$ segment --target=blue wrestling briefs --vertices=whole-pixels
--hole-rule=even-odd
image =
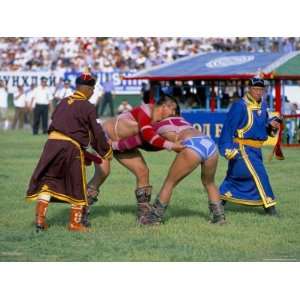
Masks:
[[[202,160],[206,160],[213,156],[216,152],[217,151],[217,147],[214,141],[210,138],[206,136],[197,136],[195,137],[189,138],[183,141],[183,145],[184,145],[188,148],[192,149],[199,155]]]

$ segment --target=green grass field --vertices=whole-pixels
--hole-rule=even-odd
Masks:
[[[85,234],[68,232],[69,206],[62,204],[50,204],[48,215],[49,231],[36,235],[33,224],[35,203],[28,203],[23,200],[30,177],[40,155],[46,136],[32,136],[28,130],[20,132],[0,132],[0,261],[152,261],[300,261],[300,195],[299,191],[300,173],[300,149],[283,149],[287,160],[266,162],[272,185],[278,200],[279,219],[265,216],[262,208],[251,208],[229,204],[226,206],[227,226],[215,226],[208,223],[208,212],[206,195],[200,183],[200,173],[198,169],[180,184],[174,192],[172,203],[167,212],[165,224],[158,227],[138,227],[135,222],[135,202],[134,193],[135,179],[114,160],[111,175],[101,190],[101,199],[93,208],[91,219],[93,226],[91,232]],[[154,187],[153,197],[157,193],[171,163],[174,157],[174,153],[164,152],[144,154],[151,171],[151,182]],[[218,185],[224,178],[227,162],[221,157],[216,180]],[[265,157],[271,152],[269,147],[264,152]],[[93,168],[89,168],[89,176]]]

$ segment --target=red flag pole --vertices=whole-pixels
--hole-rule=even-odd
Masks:
[[[275,79],[275,111],[281,116],[282,105],[281,88],[281,82],[279,79]],[[283,151],[282,153],[281,146],[282,136],[283,128],[283,124],[281,124],[280,127],[278,134],[278,139],[275,146],[273,150],[272,156],[275,155],[275,158],[279,160],[283,160],[284,158]]]
[[[276,79],[275,82],[275,111],[279,113],[280,115],[281,113],[281,109],[282,107],[281,100],[282,102],[281,97],[281,81],[278,79]]]
[[[282,105],[281,88],[281,81],[278,79],[276,79],[275,82],[275,111],[278,112],[279,116],[281,115]],[[281,125],[280,128],[279,133],[278,140],[276,145],[281,145],[282,135],[282,131],[283,125]]]

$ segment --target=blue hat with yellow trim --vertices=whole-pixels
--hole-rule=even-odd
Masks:
[[[264,87],[266,86],[265,81],[263,79],[255,77],[255,78],[250,79],[249,84],[249,86]]]

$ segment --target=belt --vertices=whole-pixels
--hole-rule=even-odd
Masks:
[[[49,134],[48,139],[57,140],[62,140],[69,141],[73,143],[75,145],[81,150],[81,147],[79,143],[73,139],[57,131],[53,131]]]
[[[253,140],[249,139],[245,139],[235,138],[234,141],[235,142],[242,145],[250,146],[256,148],[261,148],[264,142],[265,141]]]

